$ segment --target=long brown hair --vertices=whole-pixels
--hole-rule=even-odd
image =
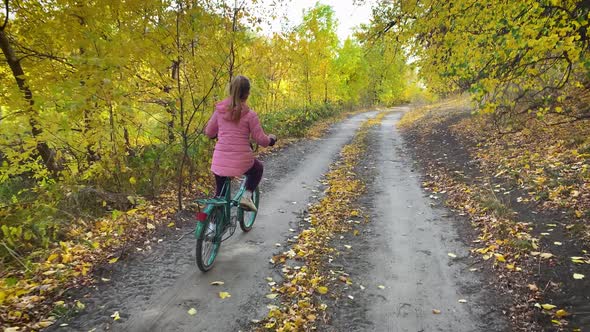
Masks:
[[[242,111],[242,105],[244,101],[248,98],[250,90],[250,83],[249,79],[242,75],[238,75],[231,80],[230,87],[230,100],[231,100],[229,108],[230,114],[230,120],[237,122],[240,120]]]

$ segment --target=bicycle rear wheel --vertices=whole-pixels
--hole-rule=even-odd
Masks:
[[[211,212],[207,218],[203,230],[196,243],[196,261],[198,266],[201,271],[206,272],[212,268],[221,243],[221,237],[216,235],[221,231],[220,228],[224,221],[223,218],[223,207],[216,207]],[[216,227],[216,231],[209,230],[209,223],[214,223]]]
[[[238,218],[240,226],[243,232],[248,232],[251,230],[257,215],[257,212],[245,210],[238,206]],[[252,195],[252,199],[257,209],[259,206],[260,194],[258,188],[256,188]]]

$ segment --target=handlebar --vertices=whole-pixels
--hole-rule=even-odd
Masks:
[[[278,139],[276,136],[272,135],[272,137],[270,137],[270,141],[269,146],[274,146]],[[249,142],[250,146],[253,151],[257,151],[259,145],[257,144],[256,143],[254,148],[254,144],[251,142]],[[211,140],[215,140],[219,138],[218,137],[217,135],[213,137],[212,136]]]

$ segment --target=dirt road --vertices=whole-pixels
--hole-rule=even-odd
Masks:
[[[260,210],[254,229],[246,235],[239,231],[229,240],[223,243],[214,269],[205,274],[201,273],[194,263],[195,238],[189,235],[178,243],[172,238],[152,246],[152,250],[119,265],[112,275],[105,276],[110,281],[98,284],[96,290],[90,292],[87,299],[82,300],[86,305],[85,314],[75,317],[68,325],[56,330],[87,331],[94,328],[99,331],[108,329],[118,331],[236,331],[247,326],[251,319],[262,319],[268,310],[265,305],[274,301],[264,298],[269,291],[266,279],[272,272],[270,261],[273,252],[281,250],[276,243],[286,244],[285,240],[290,234],[289,230],[298,220],[297,214],[306,209],[322,175],[336,157],[343,145],[349,142],[362,122],[377,112],[368,112],[348,119],[334,126],[323,139],[302,142],[266,159],[264,179],[261,186],[262,196]],[[217,294],[221,291],[229,292],[232,297],[221,300]],[[224,286],[210,286],[211,281],[224,280]],[[115,322],[111,316],[115,311],[119,312],[121,319]],[[198,313],[193,316],[187,315],[187,310],[194,307]]]
[[[298,216],[315,198],[319,181],[342,147],[351,140],[362,122],[377,112],[367,112],[336,124],[323,139],[294,145],[266,159],[260,212],[253,230],[247,234],[239,233],[223,244],[213,270],[203,275],[194,264],[194,237],[188,236],[178,242],[171,236],[163,241],[153,241],[151,249],[123,262],[105,276],[109,281],[100,283],[83,298],[86,308],[85,313],[66,322],[68,326],[53,329],[60,331],[114,330],[119,331],[230,331],[247,330],[251,319],[263,319],[268,311],[266,306],[276,301],[264,297],[269,292],[266,277],[279,277],[268,262],[272,254],[284,250],[287,238],[294,235],[288,229],[297,228]],[[339,331],[507,331],[484,288],[484,279],[469,270],[466,260],[468,249],[458,238],[455,221],[447,217],[447,212],[431,205],[431,198],[424,195],[412,161],[403,151],[401,137],[394,126],[401,116],[401,107],[386,117],[381,125],[371,130],[371,141],[364,164],[370,163],[376,171],[366,199],[373,219],[361,237],[364,244],[350,256],[345,267],[354,279],[375,287],[351,290],[355,298],[354,305],[334,304],[333,320],[324,329]],[[219,291],[229,292],[232,297],[219,299]],[[110,317],[116,310],[122,319],[115,321]],[[197,314],[193,316],[186,313],[189,308],[197,308]],[[211,286],[211,281],[224,281],[223,286]],[[432,309],[440,310],[441,314],[433,314]]]
[[[446,209],[437,207],[440,197],[429,197],[420,187],[420,176],[410,155],[406,152],[404,145],[413,142],[404,142],[396,126],[406,108],[400,107],[385,117],[380,125],[372,129],[364,165],[375,169],[372,179],[368,179],[367,202],[372,213],[371,221],[359,242],[363,243],[362,248],[349,257],[344,258],[352,279],[363,285],[365,290],[356,289],[352,293],[357,305],[342,305],[332,323],[335,331],[393,331],[397,332],[464,331],[509,331],[496,305],[494,294],[485,291],[486,280],[469,266],[467,239],[462,239],[457,233],[461,228],[470,227],[468,223],[455,220]],[[354,316],[358,320],[351,326],[345,322],[353,321]]]

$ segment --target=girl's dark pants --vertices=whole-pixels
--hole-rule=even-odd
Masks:
[[[253,192],[261,181],[263,173],[263,165],[260,161],[256,159],[253,166],[243,175],[247,175],[246,183],[245,185],[246,189]],[[223,186],[227,178],[221,176],[215,175],[216,185],[216,197],[220,196]]]

